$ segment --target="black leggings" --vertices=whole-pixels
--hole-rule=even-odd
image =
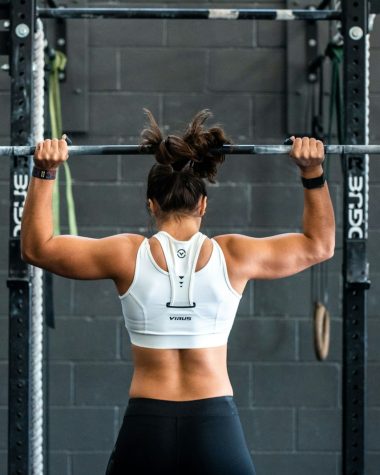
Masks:
[[[147,398],[130,398],[118,437],[107,467],[106,475],[251,475],[255,475],[255,469],[247,446],[237,408],[233,396],[221,396],[189,401],[171,401]]]

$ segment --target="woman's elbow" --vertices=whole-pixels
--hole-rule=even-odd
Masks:
[[[320,247],[317,254],[317,258],[318,262],[322,262],[330,259],[334,256],[335,248],[335,241],[333,241],[320,246]]]
[[[28,264],[35,265],[35,261],[32,256],[25,252],[26,251],[21,251],[21,257],[22,261],[23,261]]]
[[[25,262],[31,265],[38,266],[40,267],[41,266],[41,262],[40,261],[34,253],[27,249],[23,248],[22,244],[21,247],[21,259]]]

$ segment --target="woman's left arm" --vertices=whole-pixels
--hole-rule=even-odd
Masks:
[[[54,180],[31,177],[22,217],[21,230],[21,254],[24,261],[64,277],[80,279],[116,279],[120,266],[121,254],[125,258],[131,235],[121,234],[99,239],[68,235],[54,236],[53,230],[52,200]],[[49,139],[38,144],[35,152],[34,163],[40,169],[54,171],[68,158],[68,150],[65,140]],[[124,252],[120,253],[122,247]]]

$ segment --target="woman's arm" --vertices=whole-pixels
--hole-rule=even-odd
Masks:
[[[116,278],[120,268],[128,259],[130,250],[134,248],[134,240],[132,235],[121,234],[100,239],[64,235],[60,236],[53,236],[52,199],[54,180],[32,177],[30,182],[23,212],[21,228],[21,251],[23,260],[29,263],[65,277],[80,279],[93,279]],[[54,139],[42,142],[37,145],[34,160],[36,166],[41,169],[53,171],[68,158],[68,151],[66,141]]]
[[[332,257],[334,253],[335,241],[335,225],[334,212],[327,183],[322,188],[304,189],[303,233],[288,233],[262,238],[256,238],[239,235],[230,235],[220,236],[218,240],[226,250],[231,266],[241,279],[271,279],[284,277],[295,274],[309,267]],[[324,150],[322,142],[307,138],[294,140],[291,156],[300,169],[301,177],[312,178],[320,176],[323,172],[322,165],[324,158]]]

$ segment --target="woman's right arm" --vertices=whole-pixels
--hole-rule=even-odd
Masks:
[[[53,231],[52,198],[54,181],[32,177],[29,186],[22,218],[21,233],[21,247],[22,259],[26,262],[67,278],[92,280],[99,279],[119,279],[130,266],[136,251],[138,241],[142,237],[130,234],[120,234],[97,239],[81,236],[62,235],[54,236]],[[46,170],[57,169],[68,157],[68,150],[65,140],[48,139],[37,144],[34,160],[35,165],[41,169]]]
[[[322,188],[304,189],[303,233],[286,233],[263,238],[256,238],[240,235],[231,235],[220,236],[220,242],[226,250],[231,264],[241,279],[273,279],[293,275],[315,264],[319,263],[332,257],[334,253],[335,241],[335,225],[334,212],[327,183],[326,181]],[[308,178],[319,177],[323,173],[322,164],[324,157],[323,143],[314,139],[303,138],[294,140],[291,156],[300,168],[301,176]]]

